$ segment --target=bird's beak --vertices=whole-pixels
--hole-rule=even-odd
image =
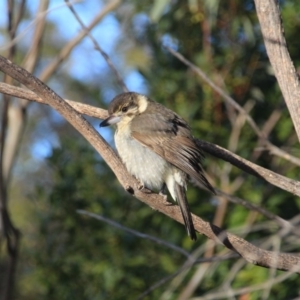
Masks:
[[[112,115],[110,116],[101,122],[99,126],[102,127],[104,127],[115,124],[119,122],[121,118],[120,116],[116,116]]]

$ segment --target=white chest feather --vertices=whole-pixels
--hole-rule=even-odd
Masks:
[[[115,141],[118,152],[128,171],[133,175],[146,187],[152,190],[160,190],[162,187],[169,172],[173,167],[165,160],[152,151],[141,144],[130,136],[130,130],[121,130],[122,134],[121,135],[117,129],[115,136]]]

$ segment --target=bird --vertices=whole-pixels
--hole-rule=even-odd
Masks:
[[[116,96],[110,103],[108,107],[108,117],[100,123],[100,127],[116,124],[117,128],[114,135],[115,145],[118,153],[128,172],[139,180],[141,186],[153,191],[157,190],[163,195],[166,187],[174,200],[179,205],[186,229],[189,237],[193,240],[197,239],[195,230],[189,206],[186,195],[187,183],[190,180],[200,187],[204,187],[213,193],[215,193],[214,189],[205,177],[202,165],[204,156],[195,139],[192,135],[191,130],[187,122],[176,113],[159,103],[151,99],[145,95],[133,92],[127,92]]]

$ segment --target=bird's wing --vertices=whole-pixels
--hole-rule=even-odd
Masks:
[[[194,141],[189,128],[186,122],[176,114],[167,112],[162,115],[156,111],[155,114],[148,113],[139,115],[139,116],[133,119],[131,126],[131,136],[145,146],[151,149],[160,156],[190,176],[191,179],[201,186],[204,186],[214,193],[214,189],[207,180],[204,175],[201,163],[204,155]]]

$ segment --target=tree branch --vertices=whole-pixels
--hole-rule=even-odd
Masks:
[[[274,0],[254,0],[255,3],[257,14],[259,21],[268,56],[284,98],[290,113],[299,141],[300,141],[300,96],[300,85],[298,76],[288,51],[281,20],[278,1]]]
[[[291,162],[296,165],[300,166],[300,162],[299,158],[295,157],[273,145],[270,141],[268,141],[264,133],[259,128],[251,116],[231,97],[223,90],[218,86],[209,78],[206,75],[200,68],[188,60],[181,54],[168,46],[163,47],[168,51],[175,57],[187,66],[193,71],[207,84],[217,93],[223,98],[226,103],[227,103],[239,112],[245,116],[246,120],[258,137],[259,137],[260,141],[271,153]]]
[[[12,96],[22,99],[24,99],[48,105],[48,101],[40,97],[35,93],[27,89],[22,88],[10,85],[11,84],[1,83],[0,81],[0,93],[1,93]],[[66,102],[76,110],[80,113],[83,114],[93,117],[101,119],[104,119],[108,117],[108,113],[106,109],[99,108],[86,104],[70,100],[65,100]]]
[[[46,81],[50,78],[60,65],[71,52],[74,47],[80,43],[87,35],[87,31],[91,31],[107,14],[115,9],[120,5],[121,1],[122,0],[111,0],[113,1],[108,1],[106,5],[94,18],[86,28],[88,30],[83,30],[79,32],[76,36],[65,45],[57,55],[57,56],[52,59],[48,66],[44,69],[40,75],[41,80]]]
[[[156,210],[183,224],[182,216],[178,206],[165,205],[162,196],[152,193],[145,193],[137,188],[138,182],[127,171],[114,151],[90,124],[75,110],[65,101],[41,81],[22,68],[14,64],[6,58],[0,56],[0,70],[23,84],[42,98],[52,107],[58,111],[74,128],[78,130],[98,152],[108,164],[117,177],[119,181],[125,189],[137,198],[151,207]],[[214,225],[204,221],[193,214],[193,220],[197,231],[205,235],[209,238],[221,244],[242,256],[245,260],[256,265],[283,270],[300,273],[300,256],[263,250],[240,238],[221,229]]]
[[[237,167],[247,173],[262,179],[273,185],[296,195],[300,197],[300,182],[291,179],[278,174],[270,170],[266,169],[243,158],[219,146],[209,142],[197,139],[197,143],[202,150],[209,154],[226,161]],[[0,91],[1,93],[28,100],[44,104],[50,105],[44,97],[42,98],[33,92],[29,90],[3,83],[0,83]],[[80,113],[93,117],[103,119],[107,118],[108,114],[106,110],[89,105],[70,100],[65,100],[66,102]]]
[[[98,50],[112,71],[114,75],[119,86],[122,88],[123,92],[128,92],[128,89],[123,80],[121,76],[115,67],[113,63],[108,55],[97,42],[94,38],[92,34],[90,33],[90,29],[87,28],[82,21],[72,5],[69,0],[65,0],[65,1],[73,15],[87,35],[91,40],[96,50]]]

